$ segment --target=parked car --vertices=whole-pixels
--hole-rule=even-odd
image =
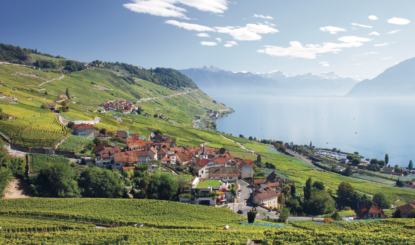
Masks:
[[[237,213],[239,214],[243,214],[243,211],[242,210],[238,210]]]

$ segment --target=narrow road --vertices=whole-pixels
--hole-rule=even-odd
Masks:
[[[218,134],[221,136],[227,140],[228,140],[239,145],[240,147],[241,148],[245,150],[249,151],[254,154],[256,154],[255,151],[249,149],[245,147],[241,144],[240,143],[235,141],[228,138],[227,138],[221,134]]]
[[[62,72],[62,76],[58,78],[53,78],[55,79],[48,80],[40,84],[39,87],[47,83],[51,82],[55,80],[60,80],[65,77],[63,73]]]

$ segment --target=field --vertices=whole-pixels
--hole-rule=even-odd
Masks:
[[[36,173],[43,169],[47,163],[61,162],[65,162],[68,164],[69,164],[69,160],[66,158],[62,156],[58,156],[42,154],[32,153],[30,154],[29,155],[30,159],[29,166],[29,172],[32,173]]]
[[[89,143],[93,141],[91,139],[80,136],[70,135],[67,139],[62,142],[58,147],[57,150],[62,151],[76,151],[81,149]]]
[[[165,201],[128,199],[65,199],[43,198],[30,198],[28,199],[0,200],[0,221],[2,228],[0,232],[0,244],[245,244],[248,239],[262,239],[265,244],[409,244],[415,243],[414,230],[415,223],[413,219],[389,219],[378,221],[365,221],[337,222],[330,224],[309,221],[301,222],[292,222],[287,225],[258,221],[251,225],[246,225],[246,218],[238,215],[226,208],[219,208]],[[115,225],[115,228],[101,229],[97,228],[95,224]],[[144,224],[143,228],[133,228],[135,223]],[[229,225],[230,230],[223,230],[224,225]]]
[[[210,186],[221,186],[221,182],[217,180],[206,180],[204,181],[200,181],[197,186],[196,188],[206,188]]]

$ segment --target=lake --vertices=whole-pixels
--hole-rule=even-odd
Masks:
[[[312,142],[314,146],[322,148],[336,148],[346,152],[358,152],[366,158],[375,158],[383,160],[386,152],[389,156],[389,163],[392,167],[396,164],[407,167],[410,159],[415,159],[415,100],[402,99],[366,98],[328,97],[280,97],[261,95],[246,95],[218,94],[213,91],[206,91],[211,97],[233,108],[236,112],[227,117],[216,120],[218,126],[217,130],[237,136],[241,134],[247,137],[251,136],[260,139],[273,139],[295,144],[308,145]]]

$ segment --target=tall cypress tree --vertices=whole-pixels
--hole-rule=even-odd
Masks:
[[[388,154],[385,154],[385,161],[386,165],[388,165],[389,159]]]
[[[66,95],[68,98],[69,100],[70,98],[69,89],[67,87],[66,90]]]
[[[312,187],[312,181],[311,177],[307,180],[306,185],[304,188],[304,199],[306,200],[310,199],[311,195]]]
[[[408,169],[411,170],[412,170],[413,166],[413,163],[411,159],[409,162]]]

